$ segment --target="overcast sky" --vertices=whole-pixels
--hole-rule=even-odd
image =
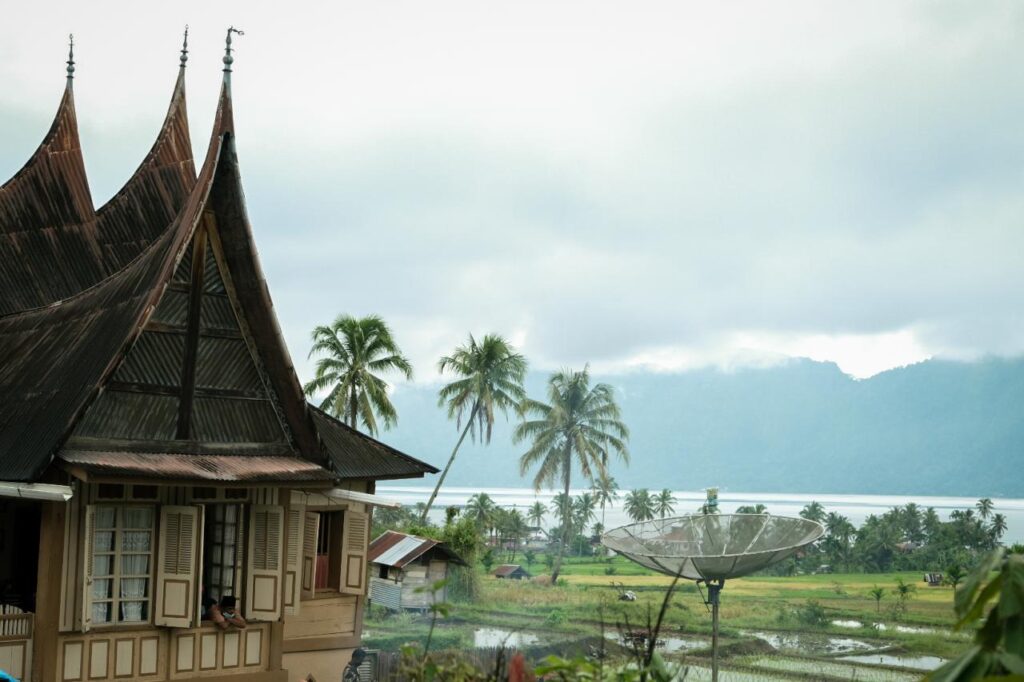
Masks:
[[[145,3],[121,1],[22,3],[7,10],[0,28],[0,180],[12,176],[45,134],[63,87],[67,32],[76,33],[76,102],[94,201],[98,206],[116,191],[147,151],[163,117],[175,76],[182,28],[191,24],[188,89],[191,129],[199,162],[212,124],[225,26],[239,25],[233,86],[239,150],[250,213],[279,316],[303,379],[309,378],[308,330],[340,313],[379,313],[389,321],[424,381],[433,379],[435,359],[472,333],[499,332],[518,343],[537,368],[591,364],[602,371],[762,364],[787,355],[834,361],[858,377],[931,357],[970,358],[1024,353],[1024,5],[1012,2],[662,2],[530,1]]]

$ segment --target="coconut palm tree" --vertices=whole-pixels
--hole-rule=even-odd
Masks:
[[[989,498],[982,498],[975,505],[979,515],[983,521],[987,520],[992,513],[993,513],[994,505],[993,501]]]
[[[621,412],[615,400],[613,387],[602,383],[591,385],[589,367],[579,371],[560,371],[551,376],[548,383],[548,403],[528,399],[523,403],[524,421],[518,425],[514,434],[514,442],[531,441],[530,448],[520,457],[520,470],[524,476],[532,467],[538,467],[533,481],[536,489],[560,479],[566,496],[570,491],[572,470],[575,465],[591,484],[605,471],[609,451],[628,463],[628,429],[621,419]],[[562,540],[552,571],[552,585],[556,582],[569,538],[567,527],[562,529]]]
[[[304,390],[308,395],[328,390],[319,407],[356,429],[359,423],[372,435],[378,432],[378,416],[385,430],[397,424],[397,412],[388,395],[388,384],[378,375],[390,372],[398,372],[407,379],[412,379],[413,371],[411,364],[398,347],[387,324],[380,317],[373,315],[360,318],[344,315],[338,317],[330,326],[316,326],[312,333],[313,344],[308,356],[323,355],[316,362],[314,379],[305,384]]]
[[[745,505],[737,508],[735,513],[740,514],[767,514],[767,507],[763,504],[759,503],[755,505]]]
[[[989,528],[991,534],[994,542],[998,542],[1001,538],[1007,529],[1007,524],[1006,517],[1000,513],[993,514]]]
[[[573,510],[572,510],[574,534],[585,534],[586,529],[596,518],[595,510],[596,503],[591,493],[584,493],[573,499]]]
[[[527,517],[534,526],[542,527],[543,525],[544,518],[547,512],[547,509],[544,504],[537,500],[529,509],[527,513]]]
[[[668,515],[674,512],[674,504],[677,500],[673,495],[671,490],[665,488],[658,495],[653,498],[654,511],[659,517],[663,519]]]
[[[623,509],[632,521],[637,522],[652,520],[655,516],[655,511],[654,502],[648,489],[641,489],[628,492],[624,499]]]
[[[441,358],[438,364],[439,372],[454,374],[457,378],[439,391],[439,406],[447,406],[448,418],[456,420],[457,427],[463,429],[429,499],[421,521],[425,522],[426,516],[443,484],[459,450],[467,435],[472,434],[474,439],[479,436],[486,445],[490,442],[496,412],[507,414],[509,410],[516,410],[526,396],[523,383],[527,369],[527,362],[505,339],[497,335],[487,334],[479,343],[471,334],[467,343],[456,348],[452,355]],[[466,425],[462,428],[463,418]]]
[[[924,528],[926,535],[930,541],[935,539],[940,531],[941,525],[941,520],[934,507],[927,507],[924,513],[922,524]]]
[[[492,498],[486,493],[481,492],[470,497],[465,508],[465,514],[473,519],[478,528],[482,530],[489,529],[493,521],[495,514],[496,506]]]
[[[800,511],[799,516],[805,519],[820,522],[824,521],[825,517],[825,511],[823,506],[819,502],[813,501],[808,504]]]
[[[603,527],[605,521],[605,516],[606,506],[613,505],[618,498],[618,493],[619,487],[614,478],[605,471],[602,475],[599,475],[592,487],[592,492],[597,502],[601,508],[601,522]]]

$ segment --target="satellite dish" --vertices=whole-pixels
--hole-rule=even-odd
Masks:
[[[719,594],[726,579],[736,578],[754,573],[793,555],[801,548],[819,539],[826,532],[822,524],[802,518],[778,517],[767,514],[702,514],[646,521],[613,529],[600,538],[605,546],[641,565],[667,575],[706,583],[708,587],[707,603],[712,607],[713,634],[712,639],[712,681],[718,681],[718,636]]]

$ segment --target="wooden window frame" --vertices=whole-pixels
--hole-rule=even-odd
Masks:
[[[204,526],[202,530],[203,544],[203,555],[199,573],[199,588],[202,592],[206,586],[206,564],[211,559],[207,555],[206,541],[207,525],[216,513],[215,508],[225,508],[231,505],[237,509],[237,517],[234,523],[235,531],[235,562],[233,568],[233,582],[231,594],[241,603],[244,599],[245,586],[246,580],[247,541],[248,502],[231,500],[204,504]],[[214,520],[210,525],[210,529],[219,522]],[[213,544],[215,540],[211,539],[209,543]]]
[[[111,556],[112,571],[110,575],[99,576],[92,574],[88,588],[89,592],[82,597],[87,600],[90,614],[90,627],[98,629],[139,627],[153,623],[154,597],[154,578],[157,541],[158,507],[152,504],[141,504],[129,502],[107,503],[93,505],[96,512],[105,509],[114,509],[114,528],[91,528],[92,537],[86,539],[93,547],[88,556],[94,560],[97,555]],[[123,551],[123,536],[129,532],[150,532],[149,551]],[[148,556],[148,570],[146,575],[138,574],[122,575],[122,558],[126,556]],[[141,598],[121,598],[120,589],[122,579],[143,579],[147,580],[145,596]],[[125,511],[130,509],[147,509],[150,513],[151,519],[150,528],[124,526]],[[142,620],[121,620],[120,615],[120,606],[122,602],[143,602],[146,606],[146,618]],[[92,580],[111,580],[111,598],[95,599],[92,593]],[[92,606],[97,603],[111,603],[111,621],[96,622],[92,615]],[[95,536],[97,532],[113,532],[113,549],[109,551],[97,551],[95,544]]]

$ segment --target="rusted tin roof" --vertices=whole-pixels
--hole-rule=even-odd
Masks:
[[[499,577],[506,577],[520,572],[525,575],[529,574],[521,565],[507,564],[505,565],[501,565],[497,567],[492,571],[492,575]]]
[[[368,549],[368,560],[373,563],[381,564],[397,568],[402,568],[419,558],[429,551],[433,550],[441,554],[451,562],[461,565],[467,564],[445,544],[435,540],[411,535],[394,531],[387,531],[372,542]]]
[[[166,116],[151,151],[118,193],[95,213],[85,173],[77,129],[73,95],[70,79],[51,129],[31,158],[14,177],[0,188],[0,317],[49,305],[79,294],[127,266],[171,225],[196,181],[185,103],[184,72],[181,68]]]
[[[324,448],[340,478],[391,479],[421,477],[427,473],[438,473],[437,468],[408,455],[350,427],[313,405],[308,406]]]
[[[183,79],[180,73],[171,109],[154,150],[122,191],[97,216],[89,229],[111,225],[109,241],[94,239],[79,254],[112,271],[85,287],[90,278],[68,280],[60,291],[37,292],[36,300],[49,304],[0,316],[0,480],[36,481],[58,452],[66,465],[134,476],[156,475],[162,457],[169,476],[200,469],[216,476],[244,475],[243,468],[271,466],[277,456],[288,465],[257,474],[264,480],[321,480],[329,468],[333,478],[406,478],[438,470],[353,430],[307,405],[279,328],[246,213],[235,147],[229,72],[225,75],[206,158],[194,184],[185,117]],[[215,263],[190,247],[201,224],[218,250]],[[39,280],[41,269],[11,274],[0,257],[0,290],[19,277]],[[182,365],[183,332],[198,344],[188,365]],[[65,132],[74,120],[69,98],[58,129]],[[199,273],[223,267],[226,278],[200,277]],[[54,192],[75,192],[63,180],[52,187]],[[202,301],[200,318],[194,316],[196,299]],[[11,300],[10,306],[24,306],[27,299]],[[193,250],[198,271],[190,272]],[[18,176],[29,177],[32,164]],[[195,379],[186,386],[182,374]],[[30,224],[45,225],[49,217]],[[190,289],[189,282],[205,282]]]
[[[187,482],[197,481],[210,482],[330,482],[334,476],[331,472],[313,463],[296,457],[266,456],[200,455],[187,454],[80,451],[62,451],[58,457],[65,463],[91,476],[103,478],[140,478],[163,479]]]
[[[70,430],[141,331],[148,313],[154,308],[186,248],[205,207],[212,188],[223,142],[232,130],[230,99],[223,92],[208,153],[200,178],[177,217],[124,268],[91,287],[57,303],[0,318],[0,452],[0,480],[32,481],[42,474]]]

